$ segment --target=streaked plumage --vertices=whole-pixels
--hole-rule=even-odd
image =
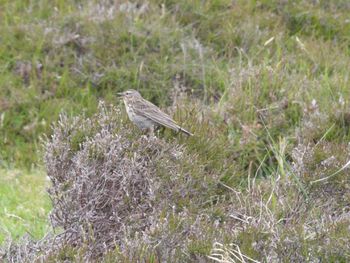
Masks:
[[[194,135],[181,127],[168,115],[160,110],[157,106],[143,98],[138,91],[134,90],[129,90],[121,93],[118,93],[123,99],[129,119],[134,123],[142,130],[148,130],[151,132],[153,132],[155,126],[160,125],[167,127],[176,131],[180,131],[190,136]]]

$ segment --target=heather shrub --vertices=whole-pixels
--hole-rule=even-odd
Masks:
[[[53,126],[53,135],[45,140],[45,163],[51,183],[49,194],[53,204],[50,219],[55,232],[38,241],[25,237],[17,243],[9,244],[3,251],[3,258],[9,261],[48,262],[148,262],[234,262],[236,256],[252,263],[255,259],[278,263],[281,258],[288,258],[292,262],[307,261],[314,258],[329,259],[347,257],[345,253],[349,248],[349,239],[345,231],[349,226],[348,195],[344,194],[349,186],[344,167],[343,172],[324,181],[315,182],[342,168],[348,158],[348,147],[343,144],[341,155],[334,143],[322,141],[314,145],[299,144],[291,150],[290,162],[286,163],[288,144],[284,139],[270,146],[278,165],[269,178],[258,178],[256,173],[245,188],[231,187],[213,173],[185,145],[180,145],[173,140],[164,139],[162,134],[157,137],[146,137],[124,121],[124,115],[115,107],[107,107],[101,102],[98,112],[88,119],[83,114],[76,117],[61,116],[59,122]]]
[[[183,246],[185,236],[194,234],[196,225],[200,225],[203,220],[187,213],[189,207],[195,207],[198,211],[215,187],[208,188],[214,178],[206,176],[204,169],[196,165],[196,158],[188,154],[185,147],[156,137],[147,137],[127,126],[119,110],[114,107],[107,108],[102,102],[97,113],[88,119],[82,115],[70,118],[62,114],[57,124],[53,126],[53,135],[45,140],[45,162],[48,176],[52,184],[48,191],[54,207],[50,214],[52,226],[59,232],[54,242],[73,247],[84,248],[84,258],[93,258],[98,257],[115,248],[125,252],[140,243],[140,247],[147,245],[151,247],[162,240],[162,244],[158,246],[161,251],[158,257],[165,259],[176,252],[175,248]],[[180,236],[169,234],[183,228],[184,232],[180,231]],[[185,219],[186,223],[178,223]]]

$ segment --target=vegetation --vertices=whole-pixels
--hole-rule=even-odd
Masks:
[[[161,231],[178,238],[191,222],[196,226],[194,236],[187,236],[181,247],[173,240],[157,250],[145,241],[138,247],[116,247],[105,255],[106,261],[117,256],[125,261],[137,258],[152,262],[163,259],[167,253],[180,253],[186,261],[250,259],[261,261],[306,261],[349,262],[350,226],[350,180],[347,166],[349,159],[350,121],[349,100],[350,36],[349,1],[279,1],[275,0],[249,1],[216,0],[212,1],[81,1],[49,0],[29,1],[1,1],[0,55],[0,159],[2,170],[0,190],[0,241],[5,240],[9,231],[14,239],[26,231],[32,233],[34,240],[46,232],[48,223],[42,219],[50,208],[48,198],[43,195],[45,177],[42,168],[44,151],[40,141],[44,133],[50,139],[55,130],[50,128],[63,111],[69,120],[78,114],[80,119],[96,116],[100,99],[125,111],[115,93],[131,88],[139,90],[142,95],[164,109],[196,136],[189,138],[161,129],[158,134],[160,144],[166,147],[182,147],[190,160],[182,170],[176,170],[179,175],[187,175],[190,181],[202,176],[206,185],[193,184],[193,192],[198,194],[190,198],[171,199],[178,208],[171,217],[157,215],[168,220],[167,229],[155,228],[154,237]],[[142,134],[127,121],[125,114],[118,115],[124,140],[137,141]],[[72,156],[81,150],[81,145],[98,132],[98,125],[87,133],[80,131],[69,143]],[[77,261],[85,256],[89,247],[74,248],[68,245],[57,254],[52,253],[53,260],[61,255]],[[165,183],[169,181],[170,167],[160,166],[154,175]],[[11,255],[21,255],[19,245],[1,251],[8,260]],[[29,210],[20,208],[21,203],[28,204]],[[47,174],[53,172],[46,162]],[[157,198],[166,198],[161,191]],[[24,176],[17,179],[16,171]]]
[[[30,172],[18,170],[1,170],[0,185],[0,239],[0,243],[4,243],[5,237],[20,238],[25,232],[36,239],[41,238],[48,230],[47,214],[50,209],[50,203],[45,188],[48,184],[44,173],[37,171]]]

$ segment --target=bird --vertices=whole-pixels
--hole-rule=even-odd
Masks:
[[[154,135],[153,134],[155,127],[160,126],[164,126],[173,130],[177,132],[182,132],[189,136],[193,136],[193,134],[180,126],[168,115],[162,111],[157,106],[143,98],[139,92],[133,89],[118,93],[118,94],[123,100],[126,110],[128,116],[131,122],[133,122],[137,127],[143,131],[148,131],[150,135]]]

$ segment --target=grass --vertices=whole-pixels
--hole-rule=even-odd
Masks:
[[[300,5],[282,4],[272,1],[264,1],[259,4],[240,2],[231,6],[229,1],[208,1],[204,6],[197,1],[190,4],[183,2],[177,3],[165,2],[166,9],[160,9],[154,2],[147,5],[145,13],[137,14],[137,8],[129,13],[121,12],[110,18],[104,18],[107,12],[101,5],[87,4],[82,10],[76,5],[61,0],[56,2],[56,12],[48,7],[52,4],[45,1],[24,3],[20,1],[4,2],[2,37],[0,56],[4,62],[2,66],[0,83],[2,118],[0,133],[4,139],[1,143],[1,159],[4,166],[9,165],[30,167],[39,163],[38,153],[38,139],[43,132],[48,133],[50,125],[63,110],[75,114],[83,109],[92,114],[96,109],[97,101],[101,98],[116,104],[116,92],[132,87],[141,91],[145,97],[164,107],[170,105],[169,95],[177,80],[179,86],[216,109],[214,101],[220,99],[220,112],[231,110],[225,114],[232,115],[243,124],[260,122],[260,116],[255,112],[271,106],[277,110],[279,101],[288,105],[281,115],[273,133],[277,136],[283,132],[292,132],[302,117],[302,109],[315,98],[321,109],[348,95],[348,84],[347,71],[348,63],[340,58],[347,53],[348,23],[341,24],[334,22],[326,4],[312,5],[302,1]],[[346,20],[346,13],[340,3],[330,5],[341,19]],[[237,124],[227,128],[231,131],[237,130]],[[272,116],[270,120],[275,121],[276,117]],[[164,12],[160,18],[158,12]],[[226,104],[232,104],[228,110]]]
[[[188,139],[163,130],[159,136],[185,144],[190,153],[195,155],[207,173],[219,178],[218,183],[223,187],[212,191],[225,201],[217,203],[215,209],[222,211],[225,223],[232,223],[229,212],[235,204],[235,198],[229,188],[246,194],[247,198],[241,197],[247,209],[234,207],[244,214],[261,221],[234,235],[223,246],[226,252],[232,250],[239,251],[236,246],[225,246],[231,242],[240,246],[243,254],[253,258],[272,259],[274,255],[259,255],[258,245],[269,247],[283,258],[288,258],[288,249],[299,252],[303,258],[316,257],[326,260],[345,261],[349,255],[343,252],[347,245],[340,241],[350,239],[343,231],[350,223],[346,216],[349,205],[349,181],[347,168],[326,180],[320,180],[340,170],[349,161],[350,119],[349,102],[350,30],[348,1],[276,1],[272,0],[254,1],[156,1],[140,2],[136,5],[122,1],[112,5],[106,1],[91,1],[41,0],[37,1],[3,0],[0,5],[0,91],[0,163],[4,176],[0,176],[1,228],[0,243],[8,231],[14,238],[28,231],[38,238],[47,230],[46,216],[49,203],[43,192],[42,152],[40,136],[51,133],[50,124],[58,119],[59,112],[67,112],[71,117],[84,111],[89,116],[96,112],[99,99],[121,106],[116,96],[117,92],[131,88],[139,90],[143,96],[169,112],[187,129],[197,136]],[[199,241],[193,244],[191,253],[203,253],[209,250],[207,245]],[[255,206],[257,192],[265,205],[265,214]],[[275,224],[273,229],[266,230],[268,218]],[[311,221],[320,227],[315,230],[310,229]],[[24,202],[28,210],[19,207]],[[331,238],[331,245],[323,236]],[[40,192],[31,195],[32,189]],[[278,232],[278,240],[272,238]],[[334,216],[327,219],[326,214]]]
[[[50,202],[44,187],[48,186],[48,182],[45,178],[45,174],[41,171],[37,170],[30,172],[22,170],[1,170],[0,187],[0,219],[0,242],[3,242],[7,238],[12,238],[16,239],[22,236],[26,233],[35,238],[36,239],[41,238],[48,230],[48,212],[50,209]]]

